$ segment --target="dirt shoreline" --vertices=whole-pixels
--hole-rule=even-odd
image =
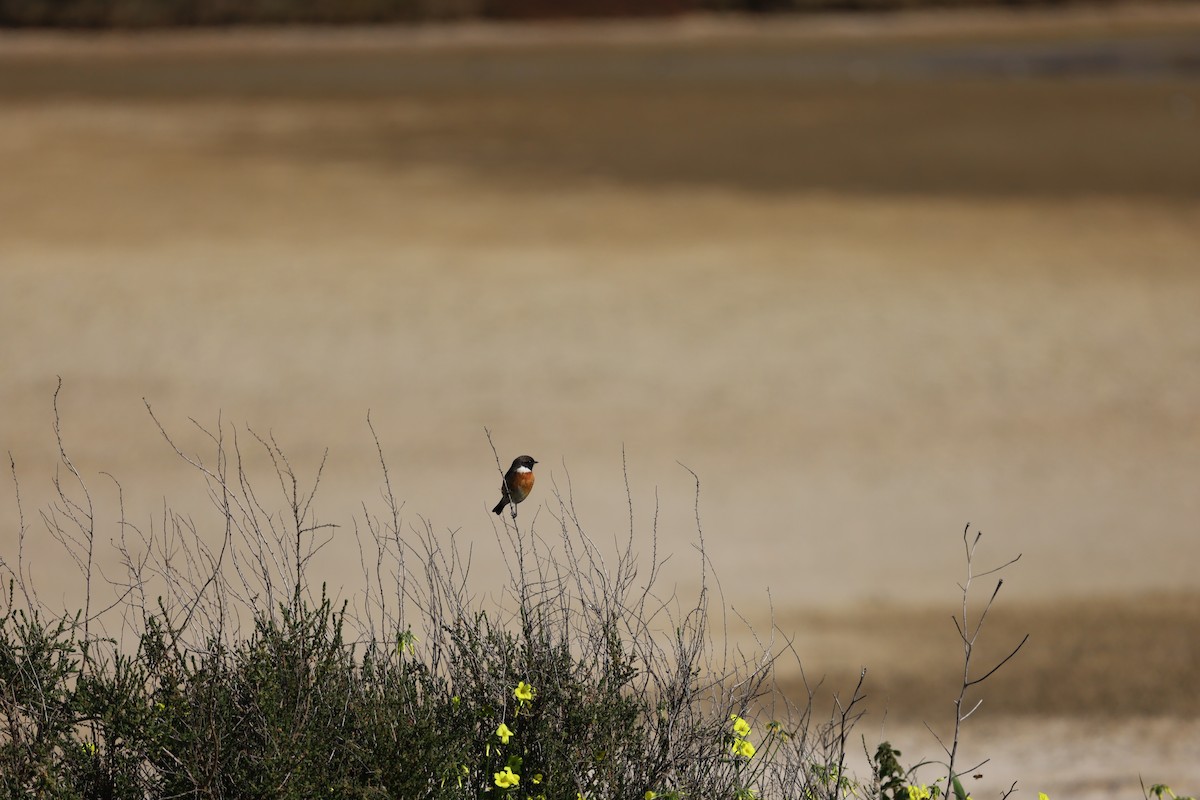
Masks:
[[[977,694],[986,697],[988,716],[1054,716],[1096,720],[1161,716],[1182,719],[1200,718],[1200,700],[1191,682],[1200,667],[1200,594],[1150,594],[1064,599],[1033,603],[1002,590],[984,625],[974,657],[974,677],[986,673],[1029,637],[1016,656],[997,672]],[[962,612],[953,608],[909,608],[890,606],[803,612],[780,610],[778,628],[795,636],[795,648],[808,674],[828,677],[829,688],[844,692],[864,667],[869,670],[868,690],[875,712],[887,711],[901,719],[934,718],[956,692],[962,671],[962,650],[951,616]],[[972,602],[971,621],[977,620],[983,597]],[[799,685],[790,684],[788,696],[803,696]]]

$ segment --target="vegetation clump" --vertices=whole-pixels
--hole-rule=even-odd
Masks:
[[[863,679],[823,722],[814,715],[813,693],[792,703],[773,690],[771,644],[752,657],[726,651],[710,617],[713,584],[697,513],[700,590],[689,604],[655,588],[660,569],[654,528],[637,538],[652,550],[648,565],[638,563],[633,522],[614,555],[604,552],[578,522],[569,497],[558,496],[553,536],[513,513],[495,523],[508,580],[503,600],[481,601],[469,590],[470,549],[424,525],[404,525],[379,444],[384,512],[365,514],[353,530],[364,571],[359,595],[337,602],[308,578],[315,556],[340,533],[316,521],[312,506],[324,462],[306,489],[274,438],[249,435],[273,466],[281,507],[275,509],[244,466],[242,435],[219,428],[203,432],[214,449],[208,460],[185,454],[160,425],[167,443],[203,477],[217,513],[211,528],[169,511],[159,532],[142,533],[121,514],[117,531],[101,531],[87,482],[58,442],[68,480],[56,481],[57,503],[42,519],[79,568],[88,595],[83,611],[53,615],[35,594],[23,555],[28,526],[21,512],[15,562],[0,560],[8,579],[0,615],[0,796],[61,798],[515,798],[539,800],[639,800],[878,797],[887,800],[936,797],[942,785],[964,800],[954,761],[958,732],[947,748],[946,777],[926,787],[886,742],[877,748],[872,777],[858,782],[846,774],[846,756],[863,697]],[[117,551],[124,572],[117,577],[96,568],[96,544],[107,539]],[[959,626],[968,658],[979,627],[966,625],[966,605]],[[966,536],[969,588],[974,544]]]

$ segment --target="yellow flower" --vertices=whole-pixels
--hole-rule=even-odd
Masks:
[[[520,777],[512,771],[511,767],[506,766],[501,772],[494,773],[494,778],[496,786],[503,788],[509,788],[519,785]]]
[[[1049,800],[1049,798],[1047,794],[1043,792],[1039,792],[1038,796],[1038,800]]]
[[[732,750],[733,754],[739,756],[749,759],[753,757],[756,751],[755,747],[750,741],[743,739],[738,739],[733,743]]]
[[[535,784],[540,784],[543,779],[543,775],[540,773],[536,773],[531,780]]]
[[[751,727],[744,719],[737,715],[731,715],[730,719],[734,721],[733,728],[734,733],[740,738],[745,738],[751,733]]]
[[[931,790],[926,786],[913,786],[911,785],[906,787],[908,800],[930,800],[931,796]]]
[[[521,680],[513,692],[514,697],[522,704],[530,702],[534,699],[536,692],[530,685]]]
[[[657,793],[651,790],[647,790],[644,795],[644,800],[655,800],[657,797]]]
[[[497,737],[500,739],[501,743],[506,745],[513,734],[506,724],[501,723],[496,732]]]

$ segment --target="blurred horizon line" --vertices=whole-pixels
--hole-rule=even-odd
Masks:
[[[840,17],[953,16],[968,12],[990,11],[1019,16],[1050,13],[1134,16],[1200,9],[1198,0],[1153,0],[1136,4],[1117,0],[354,0],[255,0],[234,4],[213,0],[169,0],[150,4],[139,0],[30,0],[21,3],[0,0],[0,30],[137,31],[239,28],[282,26],[296,27],[425,26],[430,24],[509,22],[540,23],[642,22],[685,19],[698,16],[745,17],[775,22],[789,18]]]

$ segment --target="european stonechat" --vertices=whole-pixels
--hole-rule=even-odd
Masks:
[[[533,488],[535,478],[532,468],[537,463],[531,456],[523,455],[515,459],[505,475],[501,488],[502,498],[492,511],[498,516],[510,502],[518,504],[525,500]]]

